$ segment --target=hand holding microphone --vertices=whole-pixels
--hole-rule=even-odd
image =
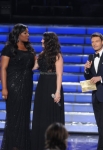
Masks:
[[[88,61],[86,62],[84,68],[85,66],[85,70],[87,70],[91,68],[92,62]]]
[[[88,61],[86,62],[84,67],[85,67],[86,74],[87,73],[89,73],[89,69],[91,68],[92,63],[93,55],[89,55]]]
[[[59,107],[61,107],[61,103],[59,102],[55,102],[57,103]],[[51,94],[52,98],[56,99],[55,98],[55,94]]]

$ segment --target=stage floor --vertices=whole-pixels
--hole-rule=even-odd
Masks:
[[[78,134],[74,135],[75,134],[72,135],[71,133],[68,139],[68,149],[66,150],[96,150],[97,146],[98,136],[96,135],[82,135]]]
[[[89,135],[81,134],[83,135],[79,134],[70,134],[68,140],[68,149],[66,150],[96,150],[98,138],[98,135]],[[0,148],[1,146],[2,137],[3,133],[1,131],[0,136]]]

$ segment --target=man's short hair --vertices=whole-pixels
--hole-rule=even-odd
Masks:
[[[101,33],[97,32],[96,32],[91,35],[91,39],[94,37],[100,37],[101,40],[103,40],[103,35]]]

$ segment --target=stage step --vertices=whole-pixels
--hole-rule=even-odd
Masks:
[[[91,103],[91,93],[64,93],[64,100],[65,102],[74,103]],[[35,91],[34,93],[33,91],[32,100],[34,100],[35,95]],[[0,93],[0,100],[3,100],[2,97],[1,91]],[[51,92],[51,94],[52,94],[52,93]]]
[[[69,54],[67,55],[74,54],[83,54],[81,55],[86,54],[86,55],[89,54],[93,54],[94,51],[92,47],[90,46],[85,46],[85,47],[81,45],[70,45],[72,46],[68,45],[61,45],[61,48],[62,54]],[[41,43],[37,45],[36,44],[32,44],[32,45],[35,50],[37,54],[41,52],[42,50],[42,48]],[[0,43],[0,53],[5,45],[4,43]]]
[[[84,124],[89,123],[95,124],[96,122],[95,123],[94,113],[84,112],[65,112],[65,122],[68,123],[66,122],[71,123],[80,123],[80,122]],[[4,110],[5,111],[1,110],[0,111],[0,121],[5,121],[6,117],[6,111]],[[31,110],[30,114],[31,122],[32,120],[33,110],[32,112]]]
[[[68,132],[81,133],[98,133],[98,129],[96,124],[92,124],[88,123],[84,124],[80,123],[76,124],[77,123],[66,123],[65,126],[68,131]]]
[[[88,103],[66,103],[65,101],[64,105],[65,109],[65,112],[82,112],[93,113],[92,104]],[[4,100],[3,100],[1,101],[0,102],[0,111],[3,111],[1,110],[5,111],[6,109],[6,104]],[[33,111],[34,106],[34,102],[32,102],[31,105],[31,110]]]
[[[75,93],[82,93],[82,91],[80,83],[72,82],[62,82],[63,90],[64,93],[72,93],[70,92]],[[35,91],[37,85],[37,81],[34,81],[33,84],[33,91]],[[1,83],[0,82],[0,92],[2,89]],[[2,99],[1,94],[0,95],[0,99]],[[91,93],[91,91],[87,92],[90,93]],[[68,79],[68,76],[67,77]],[[38,76],[38,78],[39,78],[39,77]],[[72,78],[72,77],[71,76],[71,78]],[[37,80],[38,80],[38,79],[37,78]]]
[[[68,131],[71,132],[93,132],[97,133],[97,127],[95,121],[94,114],[92,113],[87,113],[81,112],[83,113],[78,112],[80,113],[76,112],[75,113],[73,112],[65,112],[65,125]],[[6,111],[0,111],[0,119],[1,117],[0,122],[0,129],[3,129],[5,124]],[[31,116],[30,114],[31,120],[31,125],[32,123],[32,113],[33,113],[31,110]],[[88,130],[89,125],[90,127]]]
[[[59,42],[62,44],[78,44],[76,45],[85,44],[91,44],[91,42],[90,37],[86,37],[82,36],[78,37],[80,36],[58,36]],[[42,37],[42,35],[31,35],[29,38],[31,43],[41,43]],[[8,34],[0,34],[0,42],[6,42],[8,39]]]

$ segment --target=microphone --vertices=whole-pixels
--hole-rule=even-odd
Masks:
[[[61,103],[59,102],[57,103],[59,107],[61,107]],[[51,94],[52,98],[55,98],[55,95],[53,94]]]
[[[91,55],[93,54],[89,55],[88,60],[90,63],[93,59],[93,55]],[[89,73],[89,69],[91,68],[86,68],[86,70],[85,70],[88,75]]]

